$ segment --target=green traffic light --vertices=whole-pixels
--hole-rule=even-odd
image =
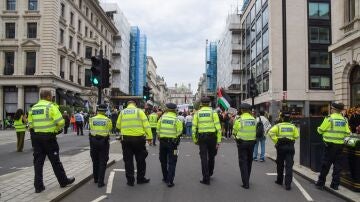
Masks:
[[[93,84],[96,85],[100,84],[99,83],[98,79],[96,78],[93,79]]]
[[[144,99],[147,99],[147,96],[143,96]]]

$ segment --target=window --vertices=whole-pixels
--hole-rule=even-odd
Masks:
[[[310,51],[310,68],[330,68],[330,64],[329,53],[325,51]]]
[[[260,76],[262,73],[263,66],[262,61],[263,60],[259,60],[258,62],[257,60],[256,67],[256,76]]]
[[[91,85],[92,85],[90,81],[91,79],[91,70],[89,69],[85,69],[85,86],[87,87],[91,87]]]
[[[93,20],[93,12],[92,14],[91,12],[90,17],[91,23]]]
[[[80,55],[81,47],[81,43],[79,41],[77,44],[77,54]]]
[[[79,0],[79,7],[81,11],[82,8],[82,0]]]
[[[73,37],[71,36],[69,36],[69,49],[72,49],[73,47]]]
[[[6,37],[7,39],[11,39],[15,38],[15,23],[5,23],[6,29]]]
[[[89,36],[88,35],[88,28],[89,27],[85,26],[85,37]]]
[[[330,89],[330,77],[328,76],[311,76],[310,79],[310,88],[315,89]]]
[[[81,65],[78,65],[77,71],[78,75],[77,81],[79,85],[80,84],[81,86]]]
[[[251,18],[251,24],[254,20],[255,22],[255,17],[256,15],[255,10],[255,6],[253,6],[250,12]]]
[[[38,0],[29,0],[28,3],[28,10],[32,10],[33,11],[37,10],[38,2]]]
[[[88,17],[89,11],[88,7],[86,7],[86,17]]]
[[[93,36],[93,32],[91,30],[90,32],[90,38],[94,37]]]
[[[96,56],[98,52],[98,50],[96,48],[94,54]]]
[[[60,44],[63,44],[64,42],[64,30],[62,29],[60,29]]]
[[[330,29],[325,27],[311,27],[309,28],[310,36],[310,43],[328,44],[330,43]]]
[[[74,13],[72,12],[70,12],[70,25],[74,26],[73,25]]]
[[[255,31],[256,33],[255,27],[255,23],[251,28],[250,32],[251,32],[250,36],[251,34],[251,42],[256,38],[256,34]]]
[[[99,22],[97,18],[96,20],[96,26],[98,29],[98,27]]]
[[[268,7],[266,7],[262,14],[262,23],[263,27],[268,24],[268,19],[269,15],[268,17],[269,14]]]
[[[309,18],[312,19],[329,19],[330,17],[329,8],[329,4],[327,3],[309,3]]]
[[[6,0],[6,6],[7,10],[16,10],[16,0]]]
[[[61,17],[65,18],[65,4],[61,3]]]
[[[13,52],[5,52],[5,62],[4,75],[13,75],[14,73],[14,60],[15,56],[14,58],[15,53]]]
[[[60,57],[60,76],[63,80],[64,78],[64,63],[65,57],[61,56]]]
[[[28,38],[36,38],[37,36],[37,23],[27,23],[28,33]]]
[[[355,0],[347,0],[347,11],[345,13],[347,14],[346,19],[349,23],[350,22],[354,19],[355,15]]]
[[[105,45],[105,55],[107,58],[107,45]]]
[[[254,44],[251,48],[251,61],[255,59],[256,55],[256,47]]]
[[[263,72],[265,72],[269,70],[269,59],[268,54],[267,54],[263,56]]]
[[[256,55],[257,55],[261,54],[262,50],[262,40],[260,37],[257,41],[256,46],[257,52],[256,50]]]
[[[36,70],[36,52],[26,52],[26,75],[34,75]]]
[[[264,84],[263,88],[263,92],[267,92],[269,89],[269,78],[267,77],[268,78],[264,78],[264,83],[262,84]]]
[[[262,27],[262,19],[263,18],[259,17],[256,22],[256,34],[257,34],[261,33]]]
[[[73,75],[74,75],[73,63],[74,62],[70,61],[69,70],[70,68],[70,79],[69,77],[70,81],[72,81],[73,83],[74,79]]]
[[[258,14],[261,10],[262,5],[261,4],[261,0],[257,0],[256,3],[256,14]]]
[[[92,55],[92,47],[90,47],[86,46],[85,54],[85,58],[90,59],[91,59]]]
[[[81,20],[78,20],[78,31],[81,35],[81,24],[82,24]]]
[[[263,34],[262,38],[263,42],[263,49],[264,49],[268,48],[269,44],[269,40],[268,31],[267,29]]]

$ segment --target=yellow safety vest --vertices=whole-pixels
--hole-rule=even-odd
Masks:
[[[235,121],[234,128],[235,135],[236,139],[239,139],[247,141],[254,140],[256,139],[256,121],[254,117],[248,113],[244,113]]]
[[[195,127],[197,127],[198,131],[198,133],[215,132],[216,130],[215,124],[219,124],[219,122],[215,122],[214,119],[214,113],[215,113],[212,109],[207,107],[208,108],[203,108],[198,111],[197,114],[197,126],[195,123]]]
[[[51,102],[44,100],[40,100],[39,102],[32,107],[29,113],[29,116],[28,121],[30,126],[34,129],[35,133],[45,133],[54,134],[58,131],[60,131],[63,127],[65,123],[61,113],[57,107]]]
[[[333,113],[328,117],[326,117],[320,127],[318,127],[318,133],[323,135],[323,141],[338,144],[344,144],[344,138],[350,135],[350,130],[348,124],[346,120],[342,115],[337,113]]]
[[[293,140],[297,139],[296,130],[296,126],[294,124],[288,123],[281,123],[277,124],[279,128],[278,138],[286,138],[292,140]]]
[[[165,113],[160,119],[157,125],[157,131],[158,133],[160,138],[176,138],[182,134],[182,122],[177,118],[175,113],[173,112],[167,112],[169,113]]]
[[[156,128],[157,127],[158,115],[155,113],[153,113],[149,115],[149,119],[150,127],[152,128]]]
[[[26,131],[26,124],[24,124],[22,118],[23,120],[23,116],[21,114],[21,116],[18,120],[14,120],[14,125],[16,132],[22,132]]]
[[[94,117],[90,118],[89,122],[90,128],[90,133],[92,136],[96,136],[97,135],[106,137],[110,135],[110,132],[112,128],[112,124],[111,120],[104,115],[102,114],[98,114]]]

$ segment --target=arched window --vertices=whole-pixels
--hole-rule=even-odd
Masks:
[[[355,65],[357,66],[354,66],[352,71],[350,75],[350,79],[351,95],[351,106],[353,106],[360,105],[360,67],[359,65]]]

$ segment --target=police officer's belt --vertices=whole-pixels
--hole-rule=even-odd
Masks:
[[[216,132],[203,132],[205,133],[200,133],[198,134],[200,138],[202,135],[203,137],[210,136],[216,136]]]
[[[173,138],[163,137],[159,139],[161,140],[159,141],[171,142],[176,140],[178,138]]]
[[[134,136],[122,135],[122,139],[125,140],[143,140],[147,138],[144,136]]]
[[[279,138],[278,140],[278,144],[294,144],[295,142],[295,140],[293,140],[286,138]]]
[[[109,139],[109,136],[93,135],[90,135],[90,137],[97,139]]]
[[[35,132],[35,135],[43,136],[47,135],[45,136],[55,136],[58,134],[56,133],[42,132]]]
[[[236,139],[236,142],[239,143],[251,143],[257,141],[255,140],[248,140]]]

